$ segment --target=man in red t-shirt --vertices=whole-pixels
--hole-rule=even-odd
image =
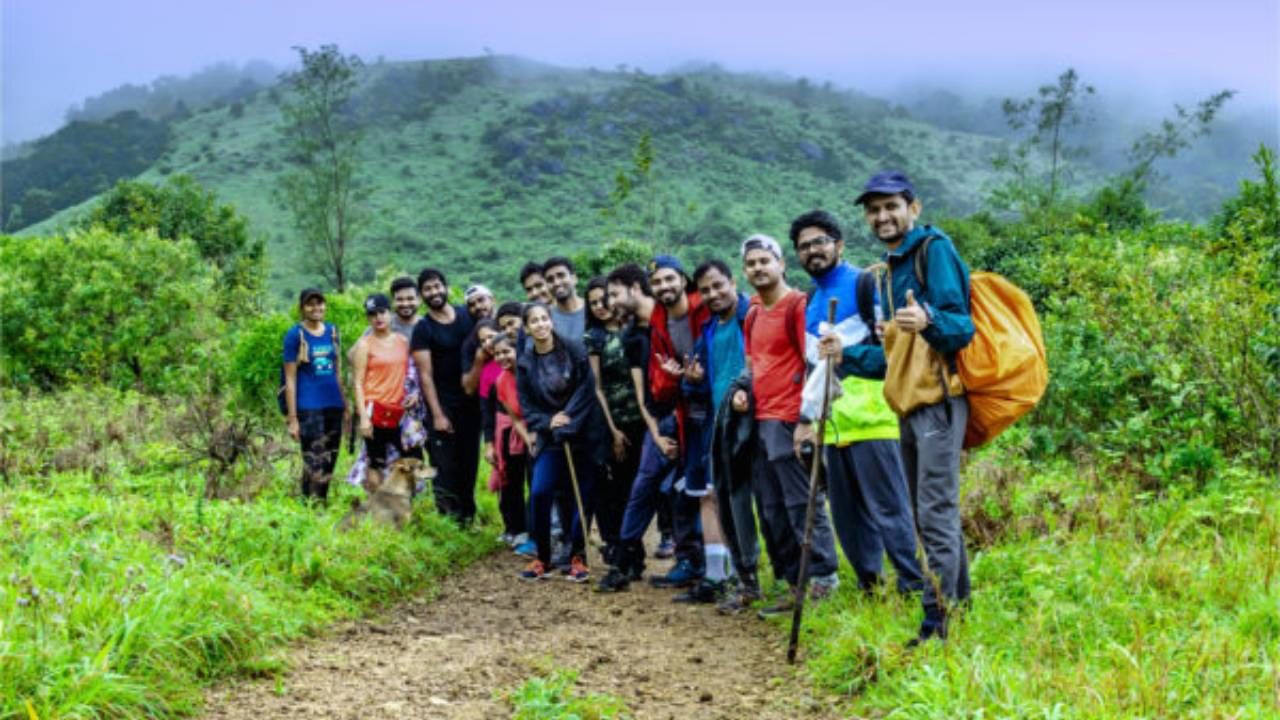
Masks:
[[[814,428],[807,422],[799,422],[806,367],[804,352],[806,295],[787,286],[784,277],[785,266],[779,244],[767,235],[753,235],[741,245],[745,275],[756,291],[744,323],[745,348],[759,441],[753,467],[753,487],[761,516],[761,523],[775,576],[786,580],[794,589],[798,583],[800,557],[808,502],[809,476],[802,456],[813,453]],[[810,562],[814,598],[826,597],[837,585],[837,561],[832,530],[825,510],[825,497],[818,496]],[[777,603],[760,611],[762,616],[789,613],[795,600],[790,594]],[[734,411],[747,412],[751,404],[745,390],[736,391],[732,400]]]

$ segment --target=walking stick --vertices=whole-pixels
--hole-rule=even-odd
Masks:
[[[829,418],[834,379],[834,358],[825,359],[827,374],[818,426],[815,452],[810,471],[810,481],[802,546],[801,551],[798,580],[787,655],[788,663],[794,664],[796,657],[803,610],[806,594],[813,532],[816,518],[816,504],[819,474],[822,466],[825,431],[825,424]],[[827,325],[834,325],[837,299],[833,297],[829,302],[827,316]]]
[[[571,482],[579,514],[579,520],[584,537],[584,544],[583,551],[585,560],[588,552],[590,527],[585,511],[579,487],[576,470],[569,441],[565,440],[563,444],[566,460],[569,470]],[[572,542],[572,538],[570,533],[570,545]]]

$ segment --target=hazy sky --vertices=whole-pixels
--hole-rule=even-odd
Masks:
[[[219,61],[263,59],[281,66],[293,61],[291,46],[333,42],[366,58],[411,59],[479,55],[487,48],[562,65],[610,68],[622,63],[657,71],[689,61],[714,61],[734,70],[779,71],[837,83],[890,98],[908,85],[932,81],[998,95],[1026,95],[1070,64],[1103,94],[1192,103],[1214,88],[1229,87],[1242,91],[1235,103],[1245,106],[1275,106],[1280,88],[1280,0],[1060,0],[1048,3],[1031,0],[922,0],[900,3],[869,3],[856,0],[682,1],[450,2],[371,0],[217,0],[2,0],[2,137],[7,140],[28,139],[57,129],[69,105],[126,82],[145,83],[162,74],[188,74]]]

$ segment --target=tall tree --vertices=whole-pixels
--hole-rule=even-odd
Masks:
[[[1050,157],[1049,185],[1046,200],[1050,206],[1055,202],[1060,184],[1061,169],[1066,158],[1081,151],[1067,146],[1065,134],[1069,129],[1078,125],[1085,119],[1082,105],[1085,98],[1095,93],[1094,86],[1081,83],[1077,73],[1073,68],[1069,68],[1058,77],[1056,84],[1041,85],[1035,96],[1021,100],[1006,98],[1001,106],[1010,129],[1019,130],[1031,126],[1035,129],[1027,142],[1045,149]]]
[[[358,150],[363,134],[351,105],[351,98],[363,63],[357,55],[344,55],[332,43],[313,51],[298,46],[302,69],[281,75],[287,92],[281,100],[282,120],[280,130],[286,143],[291,169],[281,177],[276,196],[291,213],[297,231],[316,252],[318,269],[332,280],[339,291],[344,290],[347,280],[345,263],[347,252],[363,219],[363,205],[368,195],[359,180]]]
[[[1213,120],[1224,104],[1235,95],[1235,90],[1221,90],[1204,99],[1191,111],[1176,103],[1174,117],[1164,119],[1158,129],[1144,133],[1135,140],[1127,154],[1131,165],[1129,175],[1135,183],[1141,185],[1151,176],[1154,163],[1162,157],[1172,158],[1190,145],[1192,140],[1209,133]]]

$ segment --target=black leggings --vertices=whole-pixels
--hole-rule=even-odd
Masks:
[[[340,407],[314,410],[298,410],[299,436],[303,464],[301,486],[303,498],[314,497],[323,500],[327,498],[330,480],[339,454],[344,410]]]

